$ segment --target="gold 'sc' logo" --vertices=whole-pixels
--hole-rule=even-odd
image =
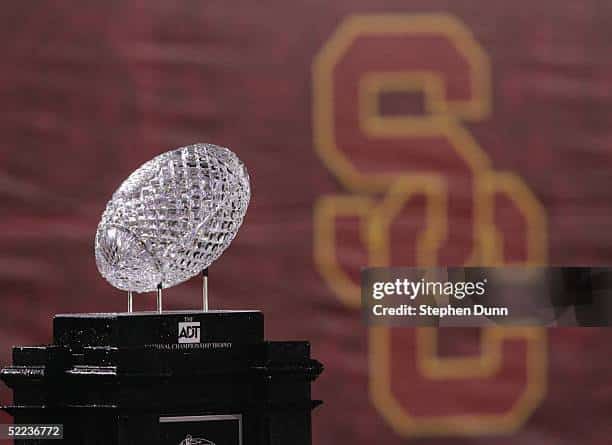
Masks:
[[[489,158],[464,123],[487,120],[491,110],[490,69],[487,55],[464,24],[447,14],[400,15],[355,15],[343,21],[315,58],[313,70],[313,126],[315,147],[323,162],[345,188],[344,194],[321,196],[316,204],[314,218],[314,253],[316,265],[330,289],[350,308],[360,307],[359,266],[416,265],[447,265],[544,264],[547,259],[546,212],[521,178],[512,173],[495,171]],[[403,329],[373,327],[369,329],[370,394],[374,406],[397,433],[406,436],[499,434],[517,430],[538,405],[546,392],[546,331],[533,328],[484,328],[481,333],[480,355],[449,357],[439,355],[437,329]],[[388,114],[381,108],[384,96],[418,93],[423,99],[423,113]]]

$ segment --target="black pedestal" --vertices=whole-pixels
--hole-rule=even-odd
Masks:
[[[120,314],[77,314],[56,316],[54,322],[54,345],[39,347],[14,347],[13,366],[1,370],[1,377],[14,391],[14,404],[3,408],[20,424],[64,424],[64,444],[135,445],[190,445],[311,445],[311,410],[321,402],[311,400],[310,384],[322,371],[321,363],[311,359],[308,342],[268,342],[263,339],[263,314],[255,311],[212,311]]]

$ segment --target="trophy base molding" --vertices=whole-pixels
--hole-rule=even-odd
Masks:
[[[14,403],[2,408],[11,414],[17,424],[64,424],[64,444],[175,445],[311,445],[311,410],[322,402],[311,399],[311,384],[323,370],[322,364],[311,358],[309,343],[300,341],[265,341],[263,314],[257,311],[236,311],[184,312],[161,313],[79,314],[57,315],[54,320],[54,345],[34,347],[14,347],[13,365],[1,371],[0,376],[14,392]],[[33,442],[16,440],[16,444]]]

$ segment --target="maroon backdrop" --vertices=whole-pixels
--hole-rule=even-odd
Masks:
[[[414,387],[414,331],[395,332],[391,381],[405,411],[435,416],[443,412],[478,411],[480,417],[432,430],[398,426],[373,402],[372,375],[378,360],[358,313],[318,259],[315,241],[323,233],[314,210],[325,196],[338,195],[364,199],[350,209],[365,212],[367,199],[383,200],[389,184],[368,186],[366,176],[386,169],[428,173],[435,162],[449,179],[451,224],[439,263],[464,262],[476,235],[471,229],[473,187],[464,164],[446,166],[448,143],[413,141],[406,151],[400,142],[351,135],[358,105],[353,96],[364,62],[396,71],[395,61],[406,57],[408,65],[454,76],[444,93],[448,101],[483,85],[461,78],[464,61],[454,62],[456,46],[426,40],[444,38],[445,16],[469,31],[486,55],[490,69],[471,73],[490,77],[489,111],[455,116],[488,157],[493,170],[513,172],[532,193],[547,218],[535,233],[547,252],[537,260],[563,265],[608,264],[612,257],[612,118],[612,4],[598,1],[385,1],[227,2],[141,0],[93,2],[5,1],[0,16],[0,135],[0,366],[10,362],[10,346],[50,342],[53,313],[124,310],[126,297],[99,277],[93,257],[93,235],[104,205],[120,182],[143,162],[165,150],[201,140],[231,147],[249,167],[254,197],[237,240],[211,270],[211,305],[218,308],[261,308],[266,314],[268,339],[310,339],[314,356],[326,364],[326,371],[315,385],[314,395],[326,402],[314,415],[314,442],[321,445],[341,443],[522,444],[610,443],[612,405],[611,335],[607,329],[552,329],[543,334],[547,359],[538,361],[540,395],[512,427],[488,428],[485,414],[511,409],[495,397],[506,398],[521,391],[524,345],[509,343],[502,348],[505,373],[496,381],[456,380]],[[367,172],[364,182],[344,178],[325,157],[325,141],[317,134],[316,121],[327,112],[313,105],[325,82],[317,78],[317,57],[351,16],[382,14],[403,18],[430,13],[432,25],[417,46],[406,42],[362,42],[330,75],[336,88],[334,124],[339,142],[355,150],[349,156]],[[336,234],[339,256],[353,278],[358,267],[367,263],[352,221],[345,221]],[[438,341],[442,356],[478,353],[479,330],[445,330]],[[198,283],[192,282],[167,291],[167,305],[174,309],[198,306]],[[390,264],[413,264],[410,217],[391,229],[406,257],[391,255]],[[504,244],[509,251],[522,244],[523,230],[518,222],[507,227]],[[514,218],[510,205],[500,205],[495,218],[500,227]],[[153,308],[153,296],[138,296],[137,308]],[[9,402],[10,392],[2,386],[0,401]],[[421,215],[423,203],[417,200],[411,212]],[[419,28],[406,18],[406,33]]]

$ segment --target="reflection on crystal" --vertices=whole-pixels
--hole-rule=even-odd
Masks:
[[[243,164],[231,150],[210,144],[195,144],[162,154],[146,163],[130,175],[114,194],[102,216],[96,235],[95,246],[96,263],[101,274],[114,286],[120,289],[141,292],[152,291],[161,283],[164,288],[176,285],[192,277],[215,261],[230,244],[242,223],[250,198],[249,177]]]

